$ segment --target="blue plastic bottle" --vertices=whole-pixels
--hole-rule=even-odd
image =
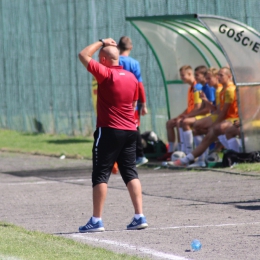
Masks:
[[[201,244],[199,240],[195,239],[194,239],[191,244],[191,247],[193,251],[199,251],[200,250],[202,245]]]

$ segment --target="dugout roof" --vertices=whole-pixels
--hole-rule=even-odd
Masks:
[[[140,33],[150,47],[158,63],[165,85],[166,95],[168,95],[167,90],[167,85],[180,81],[178,70],[182,65],[188,64],[194,67],[198,65],[205,65],[209,67],[215,67],[230,66],[233,74],[234,81],[237,86],[242,85],[260,85],[260,75],[259,71],[260,65],[260,34],[252,28],[244,24],[234,20],[222,17],[209,15],[197,15],[158,16],[148,17],[130,17],[126,18]]]

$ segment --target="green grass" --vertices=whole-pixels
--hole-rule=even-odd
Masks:
[[[69,137],[65,135],[34,134],[22,133],[10,130],[6,130],[0,129],[0,150],[4,151],[25,152],[33,154],[38,154],[56,156],[60,156],[64,154],[67,158],[79,158],[92,159],[92,153],[93,137]],[[231,171],[246,172],[260,172],[260,163],[251,163],[249,164],[239,164],[234,167]]]
[[[58,259],[67,260],[93,260],[108,259],[119,260],[123,259],[130,260],[138,260],[140,258],[123,254],[116,254],[107,250],[94,247],[65,238],[47,234],[33,231],[28,231],[22,228],[12,225],[6,223],[0,222],[0,259],[25,260],[60,260]]]
[[[260,163],[243,163],[235,165],[233,169],[238,171],[241,172],[260,172]]]
[[[4,130],[0,129],[0,150],[19,152],[26,152],[34,154],[41,154],[46,155],[59,156],[63,154],[68,157],[77,158],[86,158],[90,159],[92,156],[91,149],[92,151],[93,137],[69,137],[65,135],[59,135],[37,134],[29,134],[17,132],[9,130]]]

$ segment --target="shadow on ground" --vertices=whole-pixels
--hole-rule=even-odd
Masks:
[[[252,205],[254,206],[250,205],[246,206],[236,205],[238,206],[234,206],[238,209],[249,210],[254,210],[252,211],[259,210],[260,210],[260,205]]]
[[[47,143],[54,144],[58,144],[56,145],[63,144],[82,143],[90,143],[94,142],[90,140],[85,140],[69,139],[66,139],[62,140],[54,140],[46,141]]]
[[[31,177],[50,178],[58,178],[71,177],[78,178],[85,177],[89,177],[91,176],[91,172],[89,167],[84,167],[80,168],[65,168],[51,169],[47,169],[27,170],[7,172],[3,172],[3,174],[7,174],[19,177]]]

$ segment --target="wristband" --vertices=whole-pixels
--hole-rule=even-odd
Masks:
[[[101,41],[103,45],[104,48],[105,46],[105,44],[104,39],[99,39],[100,43]]]

